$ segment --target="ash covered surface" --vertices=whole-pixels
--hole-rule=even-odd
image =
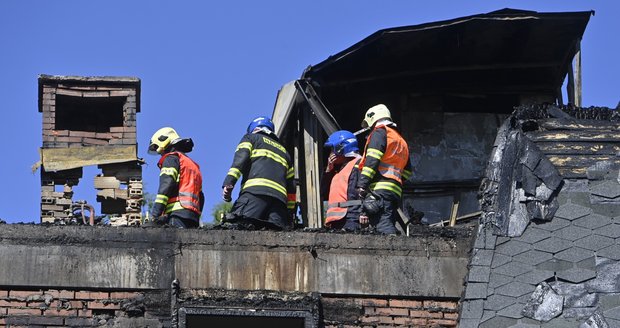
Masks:
[[[215,289],[207,290],[182,290],[178,298],[178,304],[181,306],[194,306],[224,308],[242,308],[265,309],[292,310],[309,310],[313,312],[318,310],[320,298],[319,293],[304,293],[273,291],[260,290],[252,291],[246,291]]]
[[[532,105],[525,105],[516,107],[513,115],[515,119],[519,120],[557,118],[569,118],[589,120],[596,120],[616,122],[620,122],[620,114],[617,110],[605,107],[600,107],[592,106],[587,108],[570,105],[559,106],[552,104],[534,104]]]

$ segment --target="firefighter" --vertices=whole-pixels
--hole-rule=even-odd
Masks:
[[[192,151],[194,145],[191,138],[184,139],[180,137],[174,129],[169,127],[164,127],[155,132],[150,141],[149,148],[149,153],[162,155],[157,164],[160,169],[159,186],[152,212],[153,221],[157,224],[167,224],[181,228],[199,228],[199,222],[204,203],[204,196],[202,190],[202,177],[199,166],[185,154]]]
[[[322,189],[323,199],[327,198],[328,202],[325,221],[325,226],[334,229],[342,229],[346,231],[356,231],[360,229],[359,218],[361,211],[361,201],[356,190],[359,172],[357,165],[360,161],[361,157],[359,153],[358,143],[354,133],[344,130],[334,132],[329,137],[324,146],[331,148],[331,151],[322,181]]]
[[[364,199],[364,212],[360,217],[360,224],[370,223],[380,234],[398,234],[395,224],[398,214],[397,210],[402,198],[402,185],[411,175],[411,166],[408,146],[406,142],[396,129],[396,124],[392,121],[389,109],[383,104],[379,104],[368,109],[362,123],[362,128],[371,128],[359,166],[360,172],[360,177],[357,184],[357,192],[360,199]]]
[[[230,202],[233,189],[238,179],[243,176],[240,193],[229,214],[224,218],[228,222],[241,224],[251,229],[259,229],[264,228],[276,230],[287,230],[292,228],[295,205],[294,169],[289,155],[284,147],[280,143],[274,132],[275,128],[273,122],[268,117],[260,116],[251,121],[247,129],[247,133],[243,136],[236,149],[232,164],[222,184],[222,196],[225,201]]]

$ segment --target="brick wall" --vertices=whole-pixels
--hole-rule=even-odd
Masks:
[[[322,300],[324,312],[324,322],[326,328],[367,327],[456,327],[458,316],[458,300],[419,300],[388,298],[340,298],[323,296]]]
[[[0,289],[0,328],[35,327],[90,327],[108,325],[116,323],[122,326],[132,321],[139,326],[148,323],[152,328],[161,326],[160,320],[153,318],[145,318],[144,295],[137,292],[117,292],[78,290],[55,290],[49,289],[35,290]]]

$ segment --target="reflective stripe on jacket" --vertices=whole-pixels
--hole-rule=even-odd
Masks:
[[[362,160],[359,165],[361,175],[360,180],[370,182],[369,186],[362,187],[368,187],[372,190],[389,190],[400,196],[402,193],[402,185],[404,181],[408,179],[411,174],[410,170],[409,151],[407,143],[397,130],[392,127],[389,125],[377,125],[370,134],[367,140]],[[379,129],[384,130],[386,135],[385,145],[383,149],[374,148],[371,142],[373,136]]]
[[[232,164],[226,176],[222,185],[235,185],[238,179],[242,178],[241,192],[248,192],[257,195],[266,195],[282,201],[290,210],[296,206],[296,196],[294,182],[295,171],[290,156],[274,135],[259,132],[244,135],[236,149]]]
[[[165,213],[168,214],[176,210],[185,209],[190,210],[200,215],[201,214],[200,205],[200,193],[202,190],[202,177],[199,166],[187,156],[180,152],[169,152],[171,153],[164,154],[158,163],[158,167],[161,167],[165,158],[171,154],[174,154],[178,156],[180,161],[180,173],[178,174],[177,181],[179,186],[178,195],[175,197],[170,197],[167,201]]]
[[[348,195],[349,179],[354,168],[359,161],[359,159],[352,159],[337,173],[333,177],[330,186],[328,202],[328,207],[326,213],[325,225],[329,227],[333,221],[337,221],[345,217],[348,210],[348,206],[361,204],[360,200],[348,202]]]

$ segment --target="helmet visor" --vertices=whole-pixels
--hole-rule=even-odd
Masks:
[[[148,154],[153,155],[155,155],[160,154],[157,151],[159,147],[157,144],[151,143],[148,148]]]

